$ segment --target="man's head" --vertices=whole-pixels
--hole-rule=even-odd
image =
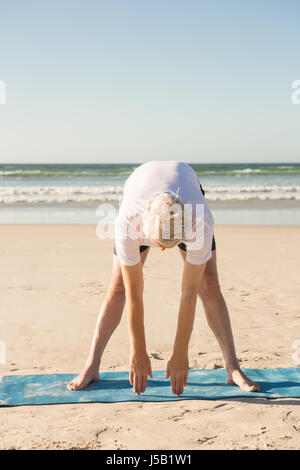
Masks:
[[[169,248],[179,244],[184,238],[184,205],[178,196],[173,193],[162,193],[157,196],[151,201],[145,214],[144,222],[147,234],[154,244],[162,248],[162,249]]]

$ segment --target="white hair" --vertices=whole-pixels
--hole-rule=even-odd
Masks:
[[[147,234],[150,239],[154,239],[158,241],[160,245],[170,248],[178,244],[185,238],[184,227],[184,205],[177,194],[173,193],[161,193],[152,199],[144,215],[144,222]]]

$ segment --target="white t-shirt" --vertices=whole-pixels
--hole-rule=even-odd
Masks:
[[[184,162],[172,161],[150,161],[138,167],[128,178],[124,186],[124,197],[115,223],[115,242],[117,255],[122,265],[136,265],[140,260],[139,246],[143,245],[157,247],[147,236],[143,226],[143,215],[150,201],[159,194],[166,192],[177,194],[186,207],[196,207],[201,212],[192,212],[197,220],[197,224],[190,228],[189,233],[196,235],[196,241],[190,242],[184,241],[187,250],[186,261],[192,264],[200,265],[206,262],[212,255],[212,241],[214,225],[213,216],[201,191],[198,177],[192,168]],[[188,239],[192,239],[192,235]]]

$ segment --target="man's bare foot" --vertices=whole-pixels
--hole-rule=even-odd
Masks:
[[[228,371],[227,374],[227,383],[229,384],[233,384],[239,386],[243,391],[252,392],[258,392],[261,390],[260,386],[247,377],[240,369],[234,369],[236,370]]]
[[[72,391],[80,390],[84,389],[92,382],[96,382],[100,380],[99,369],[98,367],[97,369],[90,367],[85,367],[81,373],[75,378],[72,381],[68,383],[67,388]]]

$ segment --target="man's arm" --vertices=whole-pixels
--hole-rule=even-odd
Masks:
[[[181,296],[176,335],[174,343],[172,356],[167,364],[166,378],[171,377],[171,382],[172,392],[178,396],[183,393],[183,389],[187,382],[188,368],[188,347],[194,323],[195,311],[198,293],[200,284],[204,271],[206,263],[199,265],[192,265],[185,260],[182,281]]]
[[[131,348],[130,373],[129,381],[134,388],[134,392],[138,395],[145,391],[147,383],[147,374],[152,378],[152,373],[150,360],[146,350],[146,343],[144,325],[143,289],[143,280],[142,263],[140,262],[133,266],[121,266],[124,284],[125,286],[128,315],[128,325]]]

